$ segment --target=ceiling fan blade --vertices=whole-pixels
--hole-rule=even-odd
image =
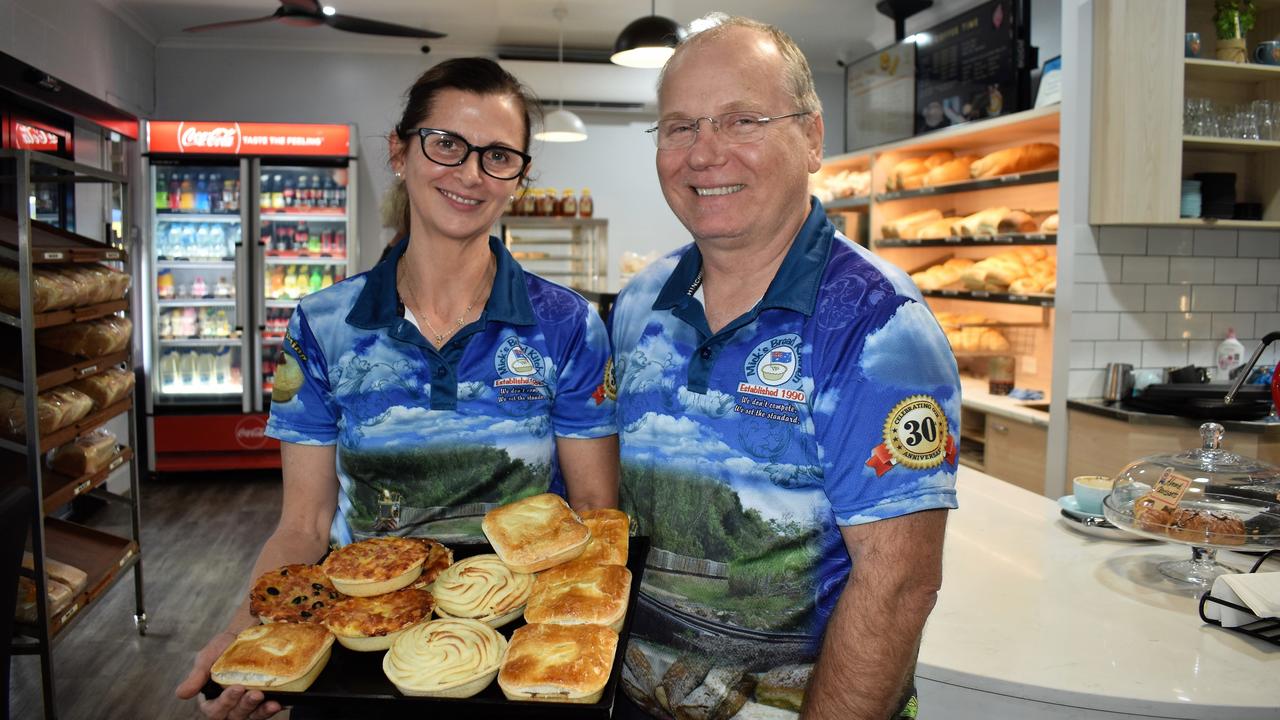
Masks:
[[[317,0],[278,0],[284,6],[311,14],[319,14],[323,8]]]
[[[281,17],[281,13],[277,12],[276,14],[258,18],[220,22],[184,28],[183,32],[195,33],[254,24],[276,20]]]
[[[324,17],[324,22],[335,29],[351,32],[375,35],[399,37],[425,38],[430,39],[447,37],[444,33],[396,24],[372,20],[348,15],[335,14]]]

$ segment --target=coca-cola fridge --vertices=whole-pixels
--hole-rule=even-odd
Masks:
[[[279,467],[278,443],[264,436],[275,364],[291,314],[300,298],[343,279],[357,268],[357,245],[354,241],[356,162],[353,127],[344,125],[152,121],[145,125],[144,166],[154,197],[150,204],[148,268],[150,309],[142,335],[148,382],[146,403],[150,472]]]

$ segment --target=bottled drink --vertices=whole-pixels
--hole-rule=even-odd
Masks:
[[[207,188],[208,202],[208,212],[213,213],[220,213],[224,211],[223,204],[223,183],[220,173],[212,173],[209,180]]]
[[[587,218],[593,217],[594,205],[590,192],[588,188],[583,188],[578,204],[578,213],[580,217]]]
[[[294,208],[297,204],[296,189],[294,179],[290,177],[284,180],[283,195],[283,203],[285,208]]]
[[[195,189],[190,173],[184,173],[180,188],[180,209],[184,211],[194,211],[196,206]]]
[[[318,292],[322,287],[323,281],[319,266],[312,266],[312,271],[309,278],[308,286],[309,292]]]
[[[168,210],[181,210],[181,199],[182,195],[180,178],[176,172],[169,173],[168,188]]]
[[[271,182],[271,208],[274,210],[281,210],[285,207],[282,176],[278,174],[273,174]]]
[[[305,252],[310,250],[310,244],[309,240],[308,229],[305,223],[299,222],[294,230],[293,236],[294,246],[298,251]]]
[[[310,193],[308,206],[315,208],[323,207],[323,192],[319,175],[312,175],[310,182]]]
[[[326,288],[332,285],[334,281],[332,267],[330,266],[325,266],[322,276],[321,283],[321,289]]]
[[[207,286],[202,276],[197,276],[192,284],[192,295],[196,298],[203,298],[207,296],[208,290]]]
[[[345,185],[336,183],[335,196],[335,200],[332,207],[345,209],[347,190]]]
[[[164,209],[168,209],[169,205],[168,188],[168,183],[163,172],[157,170],[156,175],[155,206],[158,210]]]
[[[321,253],[327,255],[331,255],[335,253],[335,248],[333,247],[334,239],[334,233],[332,227],[325,227],[321,234]]]
[[[233,254],[229,251],[225,232],[221,223],[213,223],[209,229],[210,249],[211,257],[221,259]]]
[[[214,292],[214,296],[217,298],[229,298],[234,297],[234,289],[225,276],[220,276],[215,285]]]
[[[225,310],[219,308],[215,321],[215,335],[219,337],[230,337],[230,325],[228,317]]]
[[[157,275],[157,293],[160,299],[170,299],[174,297],[175,291],[174,278],[171,270],[167,269],[162,269]]]
[[[271,272],[268,296],[274,299],[278,299],[284,296],[285,272],[284,266],[276,265]]]
[[[213,352],[199,352],[196,358],[198,378],[197,379],[198,383],[202,385],[212,385],[215,372],[214,366],[215,364]]]
[[[277,249],[274,235],[271,223],[265,222],[261,224],[260,235],[260,245],[265,248],[266,252],[270,254],[274,253]]]
[[[208,192],[208,183],[206,173],[198,173],[195,189],[195,198],[194,202],[196,211],[202,213],[206,213],[210,212],[210,200]]]
[[[263,173],[260,177],[260,189],[259,206],[261,211],[268,211],[272,209],[272,198],[270,188],[270,175]]]
[[[346,242],[345,229],[340,228],[334,233],[333,254],[340,256],[345,256],[346,252]]]
[[[205,224],[200,224],[197,228],[194,235],[194,247],[190,254],[191,257],[206,258],[211,257],[208,226]]]
[[[161,359],[161,380],[163,386],[172,386],[177,384],[180,378],[179,367],[179,357],[176,351],[170,350],[164,352]]]
[[[228,179],[223,181],[223,192],[222,207],[225,212],[232,213],[239,213],[239,205],[238,181],[233,179]]]
[[[336,187],[331,175],[326,175],[323,181],[324,185],[321,206],[328,208],[337,207]]]
[[[300,231],[307,240],[307,249],[310,254],[319,255],[321,252],[321,239],[319,234],[314,232],[307,236],[306,224],[300,224]]]
[[[304,174],[299,176],[295,193],[295,206],[302,208],[310,208],[312,199],[308,176]]]
[[[228,384],[231,380],[232,356],[232,350],[231,346],[224,346],[217,351],[217,356],[215,362],[215,379],[218,384]]]
[[[196,246],[195,227],[190,223],[183,223],[180,238],[178,256],[186,258],[196,257]]]
[[[284,286],[284,296],[290,299],[297,299],[299,295],[299,288],[297,271],[296,266],[289,266],[285,273]]]

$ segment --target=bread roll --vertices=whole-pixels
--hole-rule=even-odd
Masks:
[[[965,155],[945,162],[935,167],[928,172],[923,179],[923,186],[932,186],[947,183],[968,180],[970,179],[970,165],[979,158],[973,155]]]
[[[1045,218],[1045,219],[1040,225],[1039,230],[1043,233],[1057,233],[1059,228],[1059,217],[1058,213],[1054,213]]]
[[[938,220],[918,226],[914,231],[914,238],[921,239],[940,239],[952,236],[952,226],[955,221],[955,217],[945,217]]]
[[[886,181],[886,190],[890,192],[903,189],[902,182],[903,177],[922,176],[928,169],[925,165],[925,158],[908,158],[893,166]]]
[[[561,496],[550,493],[542,493],[496,508],[486,513],[481,524],[482,529],[497,555],[513,570],[520,573],[534,573],[573,559],[582,553],[590,538],[589,531]]]
[[[984,178],[1016,173],[1027,172],[1055,165],[1058,160],[1058,146],[1051,143],[1032,143],[1022,146],[996,151],[985,156],[972,164],[971,173],[973,178]]]
[[[1038,225],[1035,221],[1028,213],[1018,210],[1011,210],[998,221],[997,229],[998,233],[1004,234],[1017,233],[1028,233],[1033,232],[1038,229]]]
[[[906,237],[905,233],[911,233],[913,228],[924,226],[942,219],[942,212],[936,209],[928,209],[914,212],[884,224],[882,228],[882,238],[897,238]]]
[[[1032,278],[1023,277],[1016,280],[1009,285],[1009,292],[1015,294],[1035,294],[1041,292],[1044,284]]]
[[[952,160],[955,156],[951,150],[940,150],[926,157],[924,161],[924,170],[931,170],[940,166]]]
[[[98,428],[92,432],[78,438],[71,443],[55,449],[51,454],[50,467],[61,474],[72,477],[78,477],[97,472],[106,466],[115,455],[117,448],[117,436],[104,428]]]
[[[1006,207],[988,208],[965,217],[954,224],[952,229],[953,235],[968,237],[983,235],[993,235],[999,232],[999,221],[1011,211]]]

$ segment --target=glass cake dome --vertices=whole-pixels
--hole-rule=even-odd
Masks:
[[[1233,453],[1221,447],[1225,431],[1218,423],[1204,423],[1200,428],[1202,447],[1168,455],[1153,455],[1129,464],[1116,476],[1111,493],[1104,500],[1104,516],[1113,524],[1129,532],[1149,538],[1193,546],[1191,560],[1161,563],[1160,572],[1175,580],[1207,586],[1219,575],[1234,571],[1215,562],[1217,549],[1264,551],[1280,547],[1280,467]]]

